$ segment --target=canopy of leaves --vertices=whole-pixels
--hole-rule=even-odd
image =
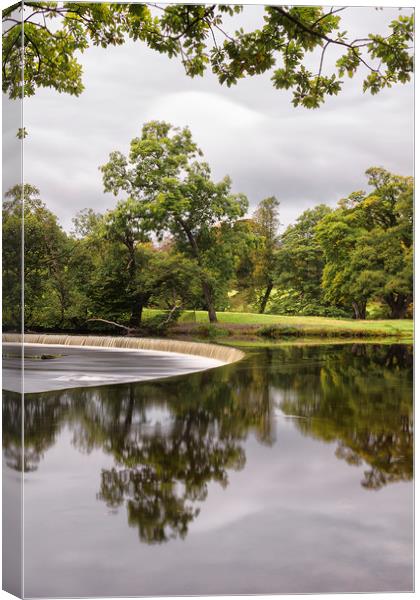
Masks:
[[[372,168],[367,171],[368,181],[375,191],[367,195],[363,192],[356,192],[340,202],[340,208],[325,217],[317,227],[317,238],[324,252],[325,264],[322,283],[325,300],[338,304],[358,304],[362,315],[368,299],[380,298],[388,304],[393,317],[403,317],[412,300],[413,288],[412,261],[413,257],[412,244],[413,179],[392,174],[381,168]]]
[[[28,184],[15,186],[6,193],[3,205],[3,323],[6,328],[21,328],[22,274],[25,282],[25,325],[34,328],[85,329],[92,318],[109,319],[129,328],[139,326],[144,307],[161,308],[179,316],[180,310],[207,308],[208,312],[232,308],[231,302],[246,302],[261,310],[254,299],[273,291],[268,310],[277,314],[300,314],[326,316],[366,316],[368,303],[379,303],[384,317],[401,318],[411,315],[413,298],[413,178],[393,174],[381,168],[372,168],[367,171],[371,192],[356,191],[341,201],[335,210],[323,205],[307,210],[281,236],[277,235],[277,200],[270,198],[262,201],[252,218],[243,218],[247,204],[245,196],[230,194],[230,180],[212,182],[208,165],[190,159],[199,153],[187,130],[174,130],[168,124],[150,123],[145,127],[146,136],[133,140],[130,157],[114,160],[115,152],[103,170],[105,183],[116,192],[127,190],[129,196],[103,215],[85,209],[74,218],[74,233],[69,235],[62,230],[56,217],[41,200],[37,188]],[[22,220],[25,224],[24,264],[22,260]],[[159,169],[169,176],[159,177]],[[150,180],[145,179],[147,171],[151,172]]]
[[[71,300],[65,290],[65,281],[70,275],[66,267],[71,254],[71,247],[64,232],[59,225],[56,217],[39,198],[39,190],[28,184],[14,186],[7,192],[3,206],[3,266],[4,310],[5,324],[18,326],[18,313],[21,302],[21,283],[23,274],[25,289],[25,321],[27,325],[36,324],[38,320],[60,319],[62,312]],[[24,248],[22,244],[22,222],[24,222]],[[23,273],[22,270],[22,247],[24,251]],[[50,314],[48,315],[47,303]]]
[[[112,152],[108,163],[101,167],[105,191],[111,191],[116,195],[123,191],[129,196],[124,206],[130,205],[130,220],[137,218],[161,239],[168,233],[172,236],[179,251],[196,262],[200,269],[205,303],[211,319],[216,320],[214,305],[216,293],[216,281],[228,283],[233,273],[234,263],[232,246],[228,241],[233,239],[233,224],[245,214],[248,204],[246,197],[242,194],[231,194],[231,178],[227,177],[216,183],[212,181],[209,164],[196,160],[203,154],[194,142],[188,128],[178,129],[165,122],[152,121],[144,125],[140,137],[132,139],[128,158],[120,152]]]
[[[295,224],[289,226],[281,236],[280,247],[276,264],[277,272],[276,282],[280,292],[277,299],[276,307],[283,296],[285,300],[291,295],[294,304],[299,305],[301,313],[306,313],[305,306],[310,305],[312,314],[317,314],[316,306],[321,304],[321,283],[324,266],[323,251],[315,235],[315,227],[323,218],[331,212],[330,208],[325,205],[320,205],[314,208],[304,211],[298,218]]]
[[[364,70],[363,90],[375,94],[385,87],[409,81],[413,70],[413,41],[414,15],[401,14],[389,23],[387,34],[372,33],[362,40],[356,32],[352,35],[343,29],[340,13],[346,8],[328,8],[317,6],[266,6],[261,23],[250,31],[238,26],[240,13],[247,10],[246,5],[175,5],[57,2],[39,2],[25,1],[3,10],[3,90],[12,98],[34,95],[38,87],[51,87],[60,92],[78,95],[83,91],[82,66],[77,55],[93,45],[100,46],[121,45],[128,39],[144,43],[153,50],[181,60],[188,76],[204,75],[206,69],[212,69],[221,84],[235,85],[240,79],[270,71],[274,88],[291,90],[293,104],[315,109],[329,96],[339,94],[345,76],[352,77],[360,69]],[[339,56],[325,73],[326,56],[333,47],[339,49]],[[307,60],[312,54],[316,56],[317,68],[310,67]],[[22,80],[22,59],[26,64]]]

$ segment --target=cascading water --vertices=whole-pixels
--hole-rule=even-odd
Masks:
[[[212,344],[174,340],[128,337],[94,336],[42,334],[3,334],[2,339],[4,343],[17,343],[53,345],[93,347],[118,349],[149,350],[195,355],[219,360],[225,363],[233,363],[244,357],[244,353],[234,348]]]
[[[237,361],[244,356],[242,352],[233,348],[201,343],[174,340],[116,337],[43,334],[3,334],[3,389],[16,392],[35,393],[74,387],[84,387],[134,382],[177,376],[222,366]],[[24,354],[24,377],[22,380],[22,357],[20,348]]]

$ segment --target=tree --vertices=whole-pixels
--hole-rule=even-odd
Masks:
[[[368,281],[362,281],[358,276],[351,263],[351,257],[357,249],[360,242],[366,233],[364,218],[360,212],[343,208],[339,208],[325,217],[317,226],[317,238],[323,250],[325,262],[322,278],[323,297],[328,302],[336,306],[346,307],[351,305],[355,319],[365,319],[367,302],[372,294],[372,288],[367,285]]]
[[[174,248],[156,248],[155,256],[150,266],[153,276],[153,289],[151,297],[151,304],[160,308],[168,309],[172,312],[187,307],[195,307],[200,303],[201,299],[200,273],[198,266],[195,262],[179,252]]]
[[[277,272],[276,283],[279,289],[275,303],[275,308],[281,312],[288,312],[290,304],[295,314],[325,315],[328,310],[322,298],[322,277],[324,266],[324,260],[322,247],[316,237],[316,225],[333,210],[322,204],[312,209],[308,209],[301,214],[293,225],[289,225],[280,238],[280,245],[276,264]]]
[[[142,311],[150,297],[150,292],[144,284],[144,271],[147,265],[150,253],[147,245],[150,241],[150,229],[149,222],[141,211],[141,207],[131,199],[119,202],[116,208],[104,216],[102,234],[108,241],[117,243],[124,247],[125,258],[123,260],[122,271],[117,275],[124,278],[125,284],[123,288],[116,286],[114,291],[128,301],[130,313],[129,326],[138,327],[141,321]],[[110,273],[112,282],[112,274],[116,271],[111,269]]]
[[[22,286],[23,250],[22,246],[23,218],[22,207],[23,203],[22,194],[26,193],[27,198],[36,192],[34,187],[26,185],[23,189],[16,186],[7,192],[3,202],[2,221],[2,308],[3,326],[20,329],[22,317]]]
[[[76,239],[81,239],[90,237],[100,230],[103,215],[95,212],[92,208],[81,209],[72,220],[73,225],[72,236]]]
[[[233,223],[247,212],[247,199],[243,194],[234,195],[230,193],[231,182],[228,176],[218,183],[212,182],[209,164],[195,160],[203,154],[194,142],[188,128],[180,129],[163,122],[152,121],[143,126],[141,137],[131,141],[128,159],[121,152],[112,152],[108,163],[101,167],[105,191],[111,191],[116,195],[122,190],[128,194],[130,205],[137,218],[146,220],[160,238],[167,232],[172,235],[179,250],[196,262],[200,271],[201,286],[210,321],[217,321],[215,304],[216,282],[221,278],[228,279],[233,273],[233,261],[227,245],[220,243],[227,240]]]
[[[274,285],[274,281],[276,261],[276,255],[278,248],[278,229],[280,224],[279,217],[279,210],[280,202],[274,197],[270,197],[261,201],[258,206],[253,215],[256,232],[259,236],[261,241],[257,253],[254,275],[254,279],[257,287],[263,288],[259,301],[259,313],[264,313]]]
[[[372,168],[367,170],[368,182],[374,189],[373,193],[355,192],[340,202],[340,207],[321,221],[317,228],[318,239],[323,249],[326,263],[323,273],[324,297],[329,301],[340,304],[351,304],[356,318],[365,318],[367,301],[378,297],[386,302],[390,309],[392,318],[404,318],[413,295],[412,266],[412,220],[413,178],[394,175],[381,168]]]
[[[19,314],[22,268],[22,225],[24,221],[25,235],[23,273],[25,288],[24,318],[27,325],[35,325],[42,321],[50,326],[62,326],[66,310],[71,302],[69,286],[69,275],[66,268],[66,264],[72,251],[71,245],[65,233],[58,224],[56,217],[39,198],[39,189],[29,184],[15,186],[6,192],[3,211],[4,304],[5,325],[19,327]]]
[[[210,67],[222,84],[233,85],[243,78],[271,71],[273,85],[278,89],[290,89],[293,93],[293,104],[315,109],[330,95],[339,94],[345,76],[352,77],[361,67],[366,73],[362,87],[373,94],[396,83],[409,82],[413,68],[413,41],[414,15],[400,15],[390,22],[388,35],[373,33],[363,39],[344,30],[340,14],[345,8],[325,8],[318,6],[266,6],[259,26],[249,32],[238,26],[238,15],[247,8],[242,6],[214,5],[172,5],[47,2],[24,1],[3,10],[4,32],[3,38],[3,90],[12,98],[34,95],[37,87],[51,87],[60,92],[78,95],[83,91],[82,68],[76,55],[92,45],[121,45],[128,39],[142,42],[157,52],[180,58],[187,74],[192,77],[203,74]],[[339,56],[325,75],[326,55],[334,48],[339,51]],[[313,53],[317,54],[318,66],[313,70],[306,63]],[[21,57],[25,60],[24,81],[21,77]]]
[[[396,176],[383,169],[376,168],[367,170],[370,185],[374,185],[374,192],[363,199],[357,209],[365,213],[368,231],[359,245],[357,252],[352,258],[352,267],[361,282],[368,282],[374,296],[382,298],[389,307],[391,318],[402,318],[406,316],[407,310],[413,298],[413,180],[409,177]]]
[[[97,215],[91,210],[81,211],[73,221],[75,226],[74,236],[77,242],[79,257],[87,262],[79,274],[79,284],[87,298],[89,312],[84,319],[111,319],[121,325],[126,323],[129,328],[139,329],[142,319],[143,309],[150,304],[159,308],[170,309],[170,314],[166,317],[159,318],[163,323],[172,321],[182,307],[190,304],[195,305],[201,295],[197,265],[176,250],[173,243],[166,242],[160,246],[153,243],[151,237],[151,222],[140,210],[146,206],[137,206],[136,202],[129,200],[119,202],[116,208],[102,215]],[[80,265],[75,265],[76,270],[80,270]]]

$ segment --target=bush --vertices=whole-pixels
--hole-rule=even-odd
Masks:
[[[275,293],[270,301],[266,312],[270,314],[297,316],[311,316],[337,318],[348,318],[352,316],[351,311],[330,305],[325,305],[319,300],[311,298],[302,298],[296,291],[284,291]]]
[[[366,317],[369,319],[390,319],[390,309],[386,304],[379,301],[371,301],[373,302],[368,302],[367,307],[367,313]]]
[[[169,313],[165,312],[159,313],[151,318],[144,321],[140,324],[139,331],[140,335],[156,335],[165,336],[172,325],[176,324],[180,317],[182,312],[180,308],[179,307]]]

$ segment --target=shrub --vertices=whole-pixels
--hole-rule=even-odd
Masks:
[[[275,293],[270,301],[267,312],[271,314],[298,316],[312,316],[338,318],[347,318],[352,316],[351,311],[341,308],[324,304],[319,300],[312,298],[303,298],[295,291],[284,291]]]
[[[158,335],[162,336],[166,335],[171,326],[177,323],[180,317],[182,312],[180,308],[176,308],[170,312],[163,312],[157,314],[151,318],[144,321],[140,324],[139,333],[143,335]]]

